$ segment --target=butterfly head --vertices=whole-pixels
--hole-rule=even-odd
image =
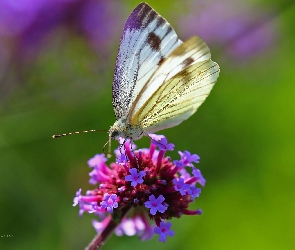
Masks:
[[[120,119],[116,121],[110,129],[109,131],[109,135],[110,139],[117,140],[119,140],[120,137],[125,138],[126,138],[126,136],[124,132],[125,128],[124,121],[121,120],[123,119]]]
[[[116,130],[113,130],[110,134],[111,139],[118,140],[120,136],[120,131]]]
[[[141,126],[137,125],[133,125],[126,123],[126,119],[118,119],[110,129],[109,131],[109,135],[110,139],[118,140],[121,138],[133,140],[137,140],[141,138],[143,135],[143,130]]]

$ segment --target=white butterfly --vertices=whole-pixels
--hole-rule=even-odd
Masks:
[[[194,114],[209,94],[219,75],[220,70],[218,64],[210,60],[211,55],[208,46],[197,36],[191,38],[184,42],[179,40],[174,30],[167,21],[146,3],[140,3],[133,11],[127,20],[123,31],[117,57],[112,88],[113,104],[116,121],[109,131],[109,138],[118,140],[120,137],[132,140],[138,140],[144,135],[177,125]]]
[[[138,140],[144,135],[175,126],[190,117],[206,99],[218,78],[220,70],[218,64],[212,61],[210,51],[207,45],[197,36],[191,38],[184,42],[179,40],[174,30],[167,21],[146,3],[140,3],[133,11],[127,19],[121,38],[116,64],[112,88],[113,104],[116,121],[109,131],[109,154],[110,152],[111,139]],[[80,132],[74,132],[52,136],[53,138],[86,132],[104,131],[102,130],[88,130]]]

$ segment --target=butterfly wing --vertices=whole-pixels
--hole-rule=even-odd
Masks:
[[[130,15],[125,24],[121,39],[118,53],[116,63],[112,88],[113,102],[113,106],[115,114],[117,120],[121,118],[126,118],[131,106],[139,92],[154,73],[163,60],[169,56],[182,42],[178,38],[175,32],[168,22],[149,6],[145,3],[140,3],[133,11]]]
[[[151,79],[151,82],[147,83],[145,88],[143,88],[138,98],[140,100],[144,99],[146,101],[136,108],[137,102],[135,102],[131,118],[131,124],[140,124],[146,133],[153,133],[163,129],[175,126],[192,115],[204,101],[209,94],[217,79],[219,74],[219,66],[210,59],[210,52],[206,44],[195,38],[196,39],[190,39],[178,47],[165,61]],[[180,70],[176,75],[173,74]],[[154,88],[157,84],[158,88]],[[188,61],[190,63],[187,67]]]
[[[209,60],[211,56],[210,51],[207,45],[203,41],[200,37],[195,36],[190,38],[174,50],[172,54],[162,62],[162,63],[149,80],[144,86],[139,93],[136,98],[130,110],[128,118],[128,123],[131,123],[132,118],[138,111],[149,99],[153,94],[162,84],[170,79],[178,73],[183,70],[189,66],[200,62]]]

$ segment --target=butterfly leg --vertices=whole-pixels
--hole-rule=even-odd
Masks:
[[[124,146],[127,140],[127,138],[125,138],[122,144],[121,143],[119,148],[120,154],[122,154],[122,150],[121,152],[123,146]],[[124,155],[125,153],[125,156],[127,156],[125,151]]]
[[[137,157],[135,153],[135,148],[132,148],[132,144],[133,142],[134,141],[130,140],[130,145],[131,151],[133,154],[136,160],[138,168],[139,170],[139,162]]]

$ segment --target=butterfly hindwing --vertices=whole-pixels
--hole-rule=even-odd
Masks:
[[[121,118],[127,118],[130,108],[136,97],[146,83],[154,73],[161,63],[166,58],[182,43],[178,38],[175,32],[168,22],[147,4],[141,3],[136,7],[127,20],[125,24],[121,39],[115,68],[112,91],[113,99],[113,106],[115,114],[117,120]]]
[[[140,124],[146,133],[153,133],[163,129],[175,126],[192,115],[204,101],[209,94],[217,79],[219,74],[219,66],[214,62],[209,59],[209,60],[198,62],[189,66],[180,72],[175,76],[162,84],[152,95],[149,99],[137,112],[132,119],[132,124]]]
[[[131,122],[132,118],[141,107],[141,106],[145,104],[152,95],[163,83],[167,81],[181,71],[193,64],[204,61],[209,60],[211,56],[210,51],[208,47],[201,38],[196,36],[189,39],[183,43],[178,47],[165,59],[152,76],[149,80],[143,87],[136,98],[130,110],[128,118],[128,122]]]

